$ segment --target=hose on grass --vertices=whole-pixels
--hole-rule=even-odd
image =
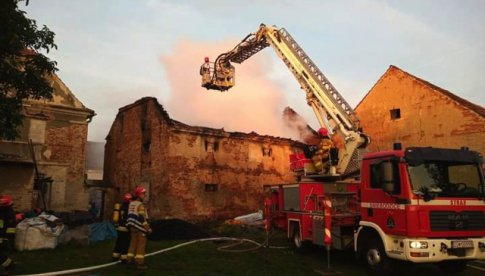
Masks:
[[[185,246],[193,244],[200,242],[215,241],[234,241],[235,243],[219,247],[218,250],[229,252],[244,252],[256,250],[268,244],[266,243],[262,244],[252,240],[243,238],[221,237],[215,237],[211,238],[207,238],[194,240],[186,242],[167,248],[162,249],[151,253],[146,254],[145,257],[148,257],[166,252]],[[120,263],[120,261],[117,261],[104,264],[86,267],[81,268],[58,271],[43,273],[19,275],[16,276],[51,276],[64,275],[76,273],[86,272],[108,267],[113,266]],[[228,249],[239,245],[245,242],[250,243],[256,246],[246,249]],[[268,248],[287,248],[285,247],[276,247],[268,246]]]

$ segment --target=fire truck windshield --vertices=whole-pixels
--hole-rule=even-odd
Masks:
[[[418,165],[408,165],[409,176],[413,191],[416,195],[423,195],[429,198],[440,197],[484,197],[484,189],[480,165],[479,167],[476,163],[463,163],[440,161],[426,161]]]

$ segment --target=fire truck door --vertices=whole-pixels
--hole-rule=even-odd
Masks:
[[[401,180],[399,169],[399,164],[397,160],[387,159],[376,159],[368,163],[368,170],[367,179],[363,180],[362,203],[362,216],[363,220],[375,223],[384,231],[388,234],[395,235],[406,235],[406,222],[405,205],[406,201],[402,195]]]

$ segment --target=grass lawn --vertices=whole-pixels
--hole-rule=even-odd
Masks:
[[[327,267],[326,256],[323,249],[317,248],[305,254],[298,253],[289,248],[283,249],[260,248],[254,251],[237,253],[221,251],[217,249],[227,243],[215,242],[201,242],[179,248],[147,258],[146,262],[149,268],[145,271],[140,272],[128,266],[120,264],[99,270],[76,275],[220,275],[319,275],[319,272],[325,272]],[[84,246],[60,246],[53,250],[42,250],[26,252],[17,252],[11,255],[18,264],[13,274],[31,274],[62,270],[102,264],[111,262],[111,251],[113,247],[113,240]],[[332,253],[332,268],[338,271],[343,275],[365,275],[365,270],[354,258],[352,252],[336,252]],[[210,234],[215,235],[242,237],[249,237],[260,242],[264,242],[264,235],[261,230],[242,231],[236,227],[224,227]],[[400,269],[400,275],[443,275],[433,266],[429,265],[419,266],[407,265]],[[147,252],[152,252],[179,244],[187,241],[162,241],[148,241]],[[288,245],[283,235],[278,235],[271,239],[272,246]],[[468,268],[462,275],[483,275],[483,271]],[[237,250],[253,247],[251,244],[237,246]]]

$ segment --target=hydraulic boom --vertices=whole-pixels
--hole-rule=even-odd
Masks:
[[[369,138],[361,132],[359,120],[354,111],[336,89],[286,30],[282,28],[271,27],[261,24],[257,32],[248,35],[230,51],[219,55],[213,64],[207,61],[201,66],[202,86],[208,89],[226,91],[235,85],[235,69],[231,63],[241,63],[266,47],[271,46],[292,73],[306,94],[307,103],[311,106],[321,126],[326,128],[330,135],[339,135],[344,142],[342,148],[339,148],[338,164],[336,164],[336,174],[343,176],[358,172],[363,152],[369,142]]]

